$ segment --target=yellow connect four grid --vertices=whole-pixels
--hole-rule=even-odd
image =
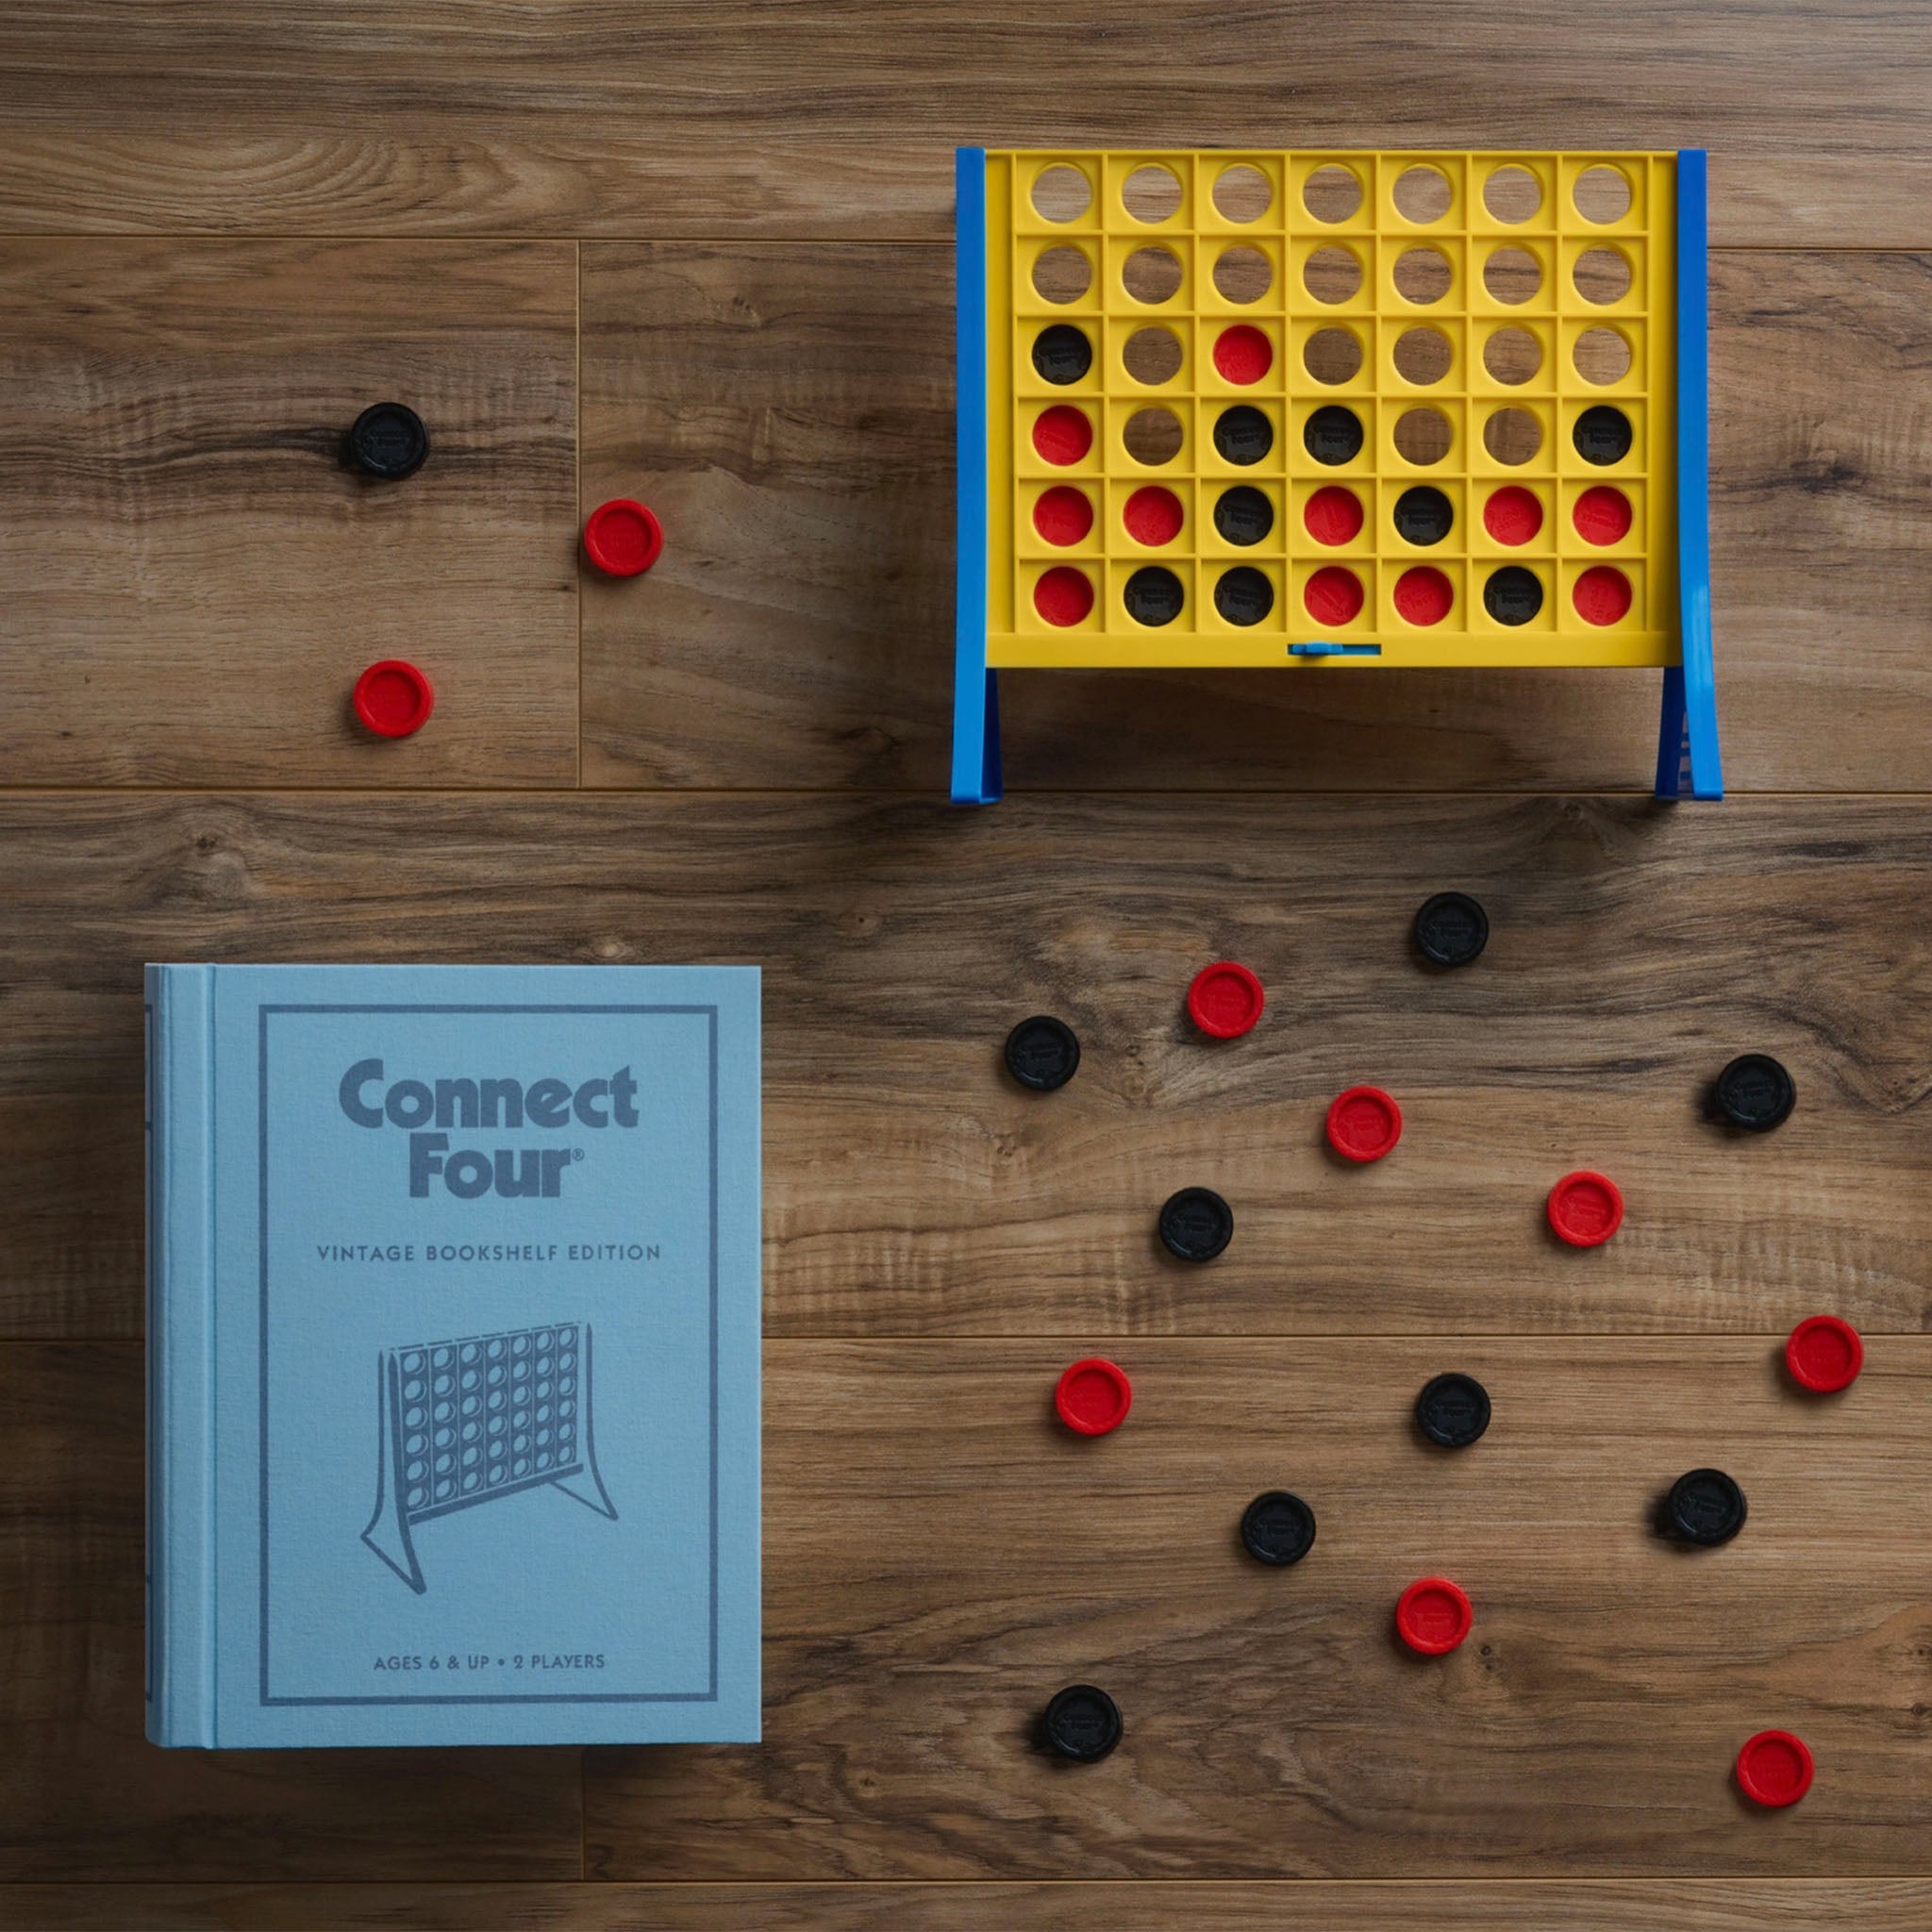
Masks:
[[[1341,662],[1411,665],[1658,665],[1675,661],[1674,154],[991,153],[986,157],[987,661],[990,666],[1318,665],[1289,647],[1311,640],[1351,647]]]

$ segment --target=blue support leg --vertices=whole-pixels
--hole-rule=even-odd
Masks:
[[[996,802],[1002,791],[996,676],[987,664],[989,460],[987,406],[987,226],[985,150],[960,147],[956,154],[957,345],[956,350],[957,423],[956,665],[954,730],[951,795],[957,805]]]

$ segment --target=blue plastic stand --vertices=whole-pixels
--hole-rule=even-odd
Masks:
[[[957,151],[957,380],[958,493],[956,562],[956,658],[952,797],[957,805],[987,804],[1001,797],[1002,780],[996,674],[987,666],[988,602],[988,473],[986,258],[986,159],[984,148],[961,148]]]

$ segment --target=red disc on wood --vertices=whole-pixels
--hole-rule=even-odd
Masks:
[[[1070,1428],[1082,1435],[1098,1436],[1114,1430],[1124,1421],[1131,1404],[1131,1388],[1127,1376],[1116,1364],[1105,1358],[1091,1357],[1076,1361],[1064,1370],[1055,1391],[1055,1407],[1061,1421]]]
[[[1748,1739],[1738,1754],[1736,1768],[1738,1782],[1744,1794],[1761,1806],[1779,1807],[1797,1803],[1810,1788],[1814,1773],[1813,1754],[1802,1740],[1786,1730],[1766,1730]]]
[[[352,702],[358,718],[367,729],[385,738],[398,739],[412,735],[425,724],[433,709],[434,694],[428,679],[417,667],[404,660],[391,659],[374,662],[361,673],[353,690]]]
[[[1801,1322],[1791,1332],[1786,1344],[1785,1358],[1790,1374],[1805,1388],[1819,1392],[1835,1392],[1848,1387],[1859,1374],[1863,1361],[1862,1339],[1849,1324],[1835,1316],[1818,1315]]]
[[[1232,961],[1221,961],[1200,970],[1191,983],[1187,998],[1188,1010],[1196,1027],[1217,1039],[1231,1039],[1246,1034],[1258,1021],[1264,1007],[1264,991],[1258,977],[1246,967]]]
[[[1607,1241],[1619,1229],[1624,1212],[1621,1190],[1607,1177],[1592,1171],[1579,1171],[1561,1177],[1550,1191],[1546,1208],[1551,1227],[1562,1241],[1574,1246],[1591,1247]]]
[[[591,564],[605,575],[628,577],[645,572],[658,559],[664,541],[659,522],[648,508],[631,499],[612,499],[597,507],[587,520],[583,535],[584,550]]]
[[[1325,1128],[1327,1140],[1336,1153],[1352,1161],[1365,1163],[1381,1159],[1394,1148],[1402,1133],[1402,1116],[1396,1101],[1383,1090],[1366,1085],[1350,1088],[1336,1097],[1327,1110]]]
[[[1474,1613],[1470,1599],[1457,1585],[1442,1577],[1424,1577],[1410,1584],[1398,1600],[1395,1616],[1398,1634],[1412,1650],[1426,1656],[1442,1655],[1454,1650],[1465,1640],[1473,1626]]]

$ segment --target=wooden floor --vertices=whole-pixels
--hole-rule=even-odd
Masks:
[[[89,1],[0,17],[0,1926],[901,1932],[1165,1931],[1926,1932],[1932,1922],[1932,42],[1914,8],[1738,0],[1682,9],[1581,1],[954,8],[933,0],[345,0]],[[141,963],[154,958],[760,962],[766,969],[766,1743],[748,1749],[160,1755],[142,1741]],[[1639,675],[1009,677],[1008,804],[977,815],[943,804],[952,581],[950,150],[954,142],[1711,147],[1713,531],[1726,804],[1659,808],[1645,794],[1656,692]],[[1752,1504],[1738,1542],[1687,1557],[1650,1531],[1657,1491],[1696,1462],[1729,1468]],[[1794,1069],[1800,1107],[1777,1135],[1740,1143],[1702,1117],[1710,1075],[1750,1048]],[[423,410],[435,452],[407,485],[359,486],[335,454],[356,412],[393,394]],[[344,706],[356,671],[390,653],[423,663],[440,694],[431,728],[403,744],[358,737]],[[575,553],[583,510],[616,492],[653,503],[669,538],[648,578],[585,581]],[[1028,1732],[1053,1689],[1089,1678],[1122,1702],[1126,1742],[1091,1769],[1043,1760]],[[1803,1399],[1776,1373],[1784,1331],[1824,1308],[1865,1331],[1869,1368],[1842,1399]],[[1400,1585],[1441,1567],[1478,1601],[1473,1641],[1420,1669],[1387,1636]],[[1408,1124],[1398,1160],[1344,1173],[1319,1141],[1325,1100],[1357,1079],[1394,1090]],[[1477,969],[1428,977],[1403,944],[1418,901],[1451,884],[1484,899],[1496,935]],[[1230,955],[1262,974],[1269,1017],[1247,1042],[1207,1048],[1179,1010],[1191,972]],[[1620,1177],[1630,1218],[1607,1249],[1559,1251],[1538,1225],[1549,1181],[1581,1164]],[[1464,1457],[1427,1455],[1403,1424],[1415,1389],[1453,1366],[1489,1385],[1497,1423]],[[1819,1780],[1795,1810],[1757,1812],[1728,1779],[1738,1742],[1774,1724],[1809,1739]],[[1134,1376],[1128,1427],[1077,1442],[1048,1419],[1058,1368],[1098,1350]],[[1210,1270],[1176,1268],[1150,1238],[1159,1200],[1200,1182],[1237,1204],[1237,1242]],[[999,1075],[1006,1028],[1043,1009],[1078,1027],[1081,1076],[1045,1100]],[[1233,1540],[1246,1500],[1281,1485],[1319,1508],[1316,1558],[1264,1573]]]

